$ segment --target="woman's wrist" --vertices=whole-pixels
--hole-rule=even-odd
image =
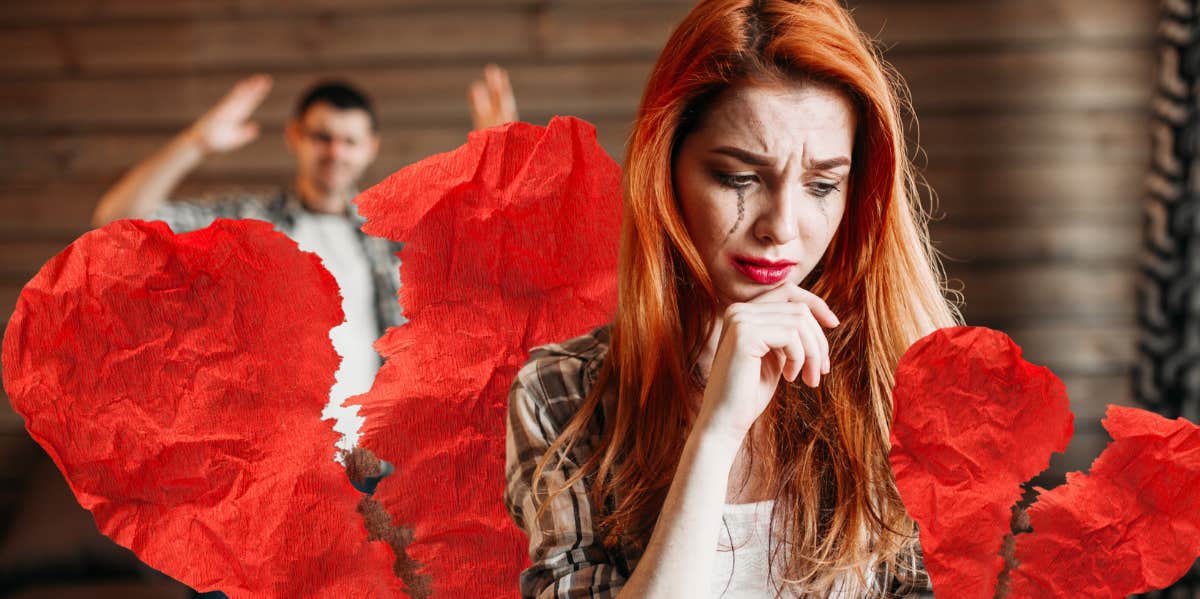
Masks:
[[[638,565],[622,590],[621,596],[644,597],[648,598],[701,596],[708,591],[709,578],[715,559],[720,530],[722,507],[726,499],[728,476],[740,446],[731,435],[720,433],[703,426],[695,426],[688,437],[657,522]]]
[[[727,454],[732,458],[739,451],[748,431],[734,428],[720,424],[710,413],[702,412],[694,424],[687,441],[688,445],[694,444],[698,447],[703,447],[718,455]]]

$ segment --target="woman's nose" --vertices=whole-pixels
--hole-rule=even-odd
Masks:
[[[765,198],[765,202],[755,220],[753,230],[755,237],[764,244],[773,245],[782,245],[790,242],[799,236],[799,229],[797,209],[803,191],[799,186],[788,184],[769,191]]]

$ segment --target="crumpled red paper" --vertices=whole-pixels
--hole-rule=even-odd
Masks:
[[[387,333],[376,345],[387,360],[369,393],[358,398],[365,418],[360,444],[396,465],[396,473],[383,480],[374,494],[399,525],[414,529],[407,556],[417,562],[435,597],[516,597],[519,573],[528,563],[526,537],[512,522],[503,505],[507,391],[532,347],[573,337],[610,320],[616,305],[616,266],[621,200],[620,169],[596,142],[594,127],[574,118],[554,118],[547,128],[518,123],[471,134],[466,146],[407,167],[360,195],[357,202],[368,233],[403,242],[400,301],[410,322]]]
[[[220,589],[235,597],[383,597],[401,595],[389,546],[369,542],[346,473],[330,459],[336,435],[320,418],[337,363],[327,332],[342,319],[336,287],[317,259],[257,221],[221,221],[203,231],[175,237],[164,224],[124,221],[86,235],[49,263],[24,291],[4,342],[5,385],[32,433],[55,458],[82,504],[93,511],[102,530],[154,566],[200,590]],[[407,242],[403,297],[410,323],[387,334],[378,346],[389,360],[364,404],[368,423],[362,442],[398,467],[376,492],[399,528],[415,534],[406,556],[419,561],[436,597],[515,595],[517,572],[526,564],[525,540],[503,511],[504,414],[508,387],[532,346],[577,335],[609,319],[615,304],[615,272],[620,200],[620,170],[596,143],[594,128],[576,119],[555,119],[548,128],[519,124],[475,134],[464,148],[405,169],[363,195],[361,205],[372,232]]]
[[[256,221],[220,221],[203,231],[175,237],[163,224],[122,221],[86,235],[45,266],[23,292],[3,343],[4,382],[15,406],[103,531],[156,567],[202,590],[221,589],[236,597],[400,597],[389,547],[368,541],[346,473],[329,459],[337,435],[320,417],[337,363],[327,332],[342,319],[334,281],[312,256]],[[407,242],[402,296],[412,323],[389,332],[378,346],[389,359],[372,392],[361,398],[368,420],[363,443],[399,467],[377,492],[397,524],[415,530],[408,557],[419,561],[436,597],[511,596],[525,561],[523,537],[503,513],[503,418],[507,387],[531,346],[575,335],[607,320],[615,301],[615,264],[620,188],[617,168],[597,146],[589,124],[558,118],[547,128],[516,125],[473,135],[467,146],[404,170],[362,196],[369,231]],[[992,597],[1001,563],[998,552],[1021,483],[1046,466],[1050,452],[1062,450],[1072,430],[1064,389],[1048,370],[1021,361],[1019,348],[997,331],[960,327],[936,332],[910,348],[896,374],[892,463],[903,498],[920,527],[926,562],[940,597]],[[1200,436],[1195,425],[1128,408],[1111,408],[1106,425],[1116,440],[1085,475],[1071,474],[1067,485],[1045,493],[1030,511],[1035,532],[1017,535],[1011,597],[1116,597],[1170,585],[1200,554]]]
[[[1021,484],[1047,468],[1052,453],[1064,450],[1073,434],[1073,421],[1064,384],[1047,369],[1022,360],[1020,348],[1001,332],[976,327],[953,327],[936,331],[915,343],[902,357],[896,370],[890,459],[900,494],[911,517],[918,523],[925,563],[937,597],[992,599],[1004,562],[999,552],[1005,535],[1010,533],[1011,508],[1022,495]]]
[[[154,567],[198,590],[221,590],[233,597],[398,597],[399,581],[390,573],[394,555],[386,544],[368,541],[362,518],[354,511],[361,497],[332,458],[338,436],[321,416],[339,359],[329,340],[328,331],[343,320],[336,284],[317,259],[263,222],[221,220],[204,230],[177,236],[162,222],[120,221],[87,234],[45,265],[24,289],[3,341],[4,387],[31,434],[56,462],[81,504],[92,512],[101,531]]]
[[[1085,597],[1092,599],[1115,599],[1169,586],[1184,575],[1200,555],[1200,427],[1181,418],[1172,421],[1136,408],[1110,406],[1103,424],[1114,440],[1093,463],[1088,474],[1068,473],[1067,484],[1042,493],[1029,511],[1033,532],[1016,536],[1016,557],[1019,565],[1012,573],[1012,598]]]
[[[1062,451],[1070,437],[1072,419],[1062,384],[1046,369],[1020,360],[1020,349],[1002,333],[974,326],[942,329],[916,342],[900,360],[895,379],[891,461],[900,493],[911,516],[918,522],[926,564],[937,597],[996,597],[997,577],[1005,565],[999,553],[1004,536],[1011,533],[1009,510],[1020,494],[1020,484],[1047,466],[1051,451]],[[1009,570],[1008,599],[1116,599],[1169,586],[1183,576],[1200,555],[1200,427],[1183,419],[1172,421],[1136,408],[1110,406],[1104,424],[1115,439],[1093,464],[1089,474],[1069,473],[1066,484],[1042,493],[1028,511],[1033,531],[1015,535],[1015,567]]]

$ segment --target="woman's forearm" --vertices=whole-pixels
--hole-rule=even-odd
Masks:
[[[741,444],[741,439],[713,432],[699,422],[687,441],[658,521],[644,553],[619,596],[634,598],[699,597],[708,596],[715,559],[730,470]]]

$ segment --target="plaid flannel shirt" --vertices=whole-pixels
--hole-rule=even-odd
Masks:
[[[521,596],[543,599],[593,598],[604,599],[614,597],[630,574],[639,556],[631,547],[614,552],[606,549],[595,535],[594,519],[597,514],[588,491],[588,480],[580,481],[555,498],[538,518],[531,486],[538,461],[577,411],[589,392],[608,350],[609,328],[603,327],[569,341],[534,349],[528,362],[519,372],[509,393],[505,503],[516,524],[528,534],[532,566],[522,573],[520,583]],[[592,422],[593,430],[562,458],[561,468],[544,472],[543,488],[561,486],[591,454],[603,428],[605,414],[612,406],[605,404]]]
[[[307,213],[292,190],[283,187],[272,193],[246,193],[197,201],[174,201],[166,203],[145,219],[166,221],[177,234],[205,228],[218,218],[262,220],[273,224],[277,230],[290,237],[298,220],[304,218]],[[360,230],[365,220],[357,213],[354,203],[347,205],[346,218],[355,223],[357,235],[367,260],[374,288],[375,306],[380,336],[387,328],[405,323],[397,294],[400,286],[398,253],[403,244],[367,235]]]
[[[520,575],[520,591],[523,597],[540,599],[615,598],[641,557],[640,548],[626,545],[607,550],[597,536],[594,523],[598,513],[589,492],[590,478],[583,479],[552,500],[539,518],[531,487],[536,466],[545,452],[576,413],[587,396],[608,353],[611,329],[607,326],[562,343],[535,348],[510,389],[507,420],[505,505],[516,523],[529,537],[529,554],[533,564]],[[542,497],[546,488],[558,488],[591,456],[603,432],[606,416],[614,412],[613,397],[603,397],[587,434],[568,452],[561,455],[561,468],[543,471]],[[888,583],[893,597],[930,597],[927,579],[923,576],[913,585],[903,585],[894,580]]]

